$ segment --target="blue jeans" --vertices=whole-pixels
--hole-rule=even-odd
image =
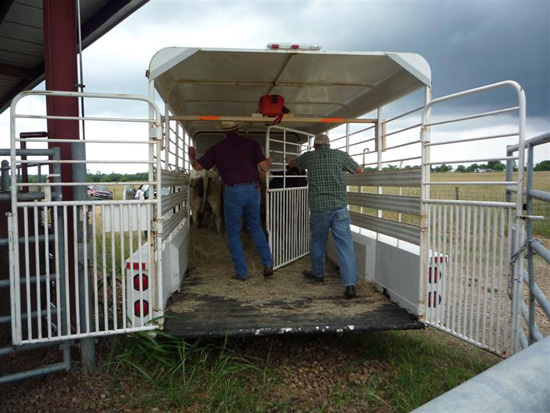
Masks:
[[[348,210],[346,207],[340,209],[324,212],[315,212],[311,211],[310,218],[310,230],[311,236],[310,251],[312,266],[312,274],[317,277],[321,277],[325,275],[326,250],[329,229],[331,230],[337,251],[342,285],[345,286],[356,285],[356,268],[354,252],[354,246],[350,226],[350,218]]]
[[[238,186],[226,187],[225,192],[224,204],[225,224],[227,231],[227,237],[230,253],[234,263],[235,271],[240,278],[248,278],[248,272],[245,255],[243,251],[240,235],[243,216],[246,227],[251,235],[262,262],[264,266],[273,266],[273,262],[272,255],[263,230],[260,224],[260,205],[261,199],[259,187],[255,184]]]

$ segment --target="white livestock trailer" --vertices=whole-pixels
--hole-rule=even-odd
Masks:
[[[419,55],[410,53],[366,52],[328,52],[312,46],[271,47],[264,50],[165,48],[153,55],[148,72],[150,97],[60,92],[25,92],[13,100],[10,160],[11,176],[19,176],[22,165],[52,167],[38,183],[19,181],[11,187],[11,212],[8,218],[13,344],[30,344],[157,329],[185,337],[280,334],[338,331],[423,328],[426,323],[500,355],[517,352],[522,328],[518,315],[520,311],[523,233],[522,204],[523,167],[512,180],[470,182],[466,184],[516,189],[515,200],[459,200],[444,196],[436,189],[463,186],[442,174],[432,180],[432,167],[443,163],[454,165],[495,160],[524,163],[525,99],[520,85],[507,81],[432,100],[430,65]],[[283,170],[285,156],[296,156],[311,148],[313,135],[328,131],[332,147],[348,152],[366,171],[346,178],[359,280],[372,284],[380,296],[342,300],[339,288],[318,299],[332,311],[311,311],[316,296],[305,294],[294,300],[270,292],[278,278],[256,285],[266,295],[253,303],[226,296],[219,289],[226,279],[187,277],[193,233],[189,221],[188,177],[190,169],[186,147],[196,145],[199,155],[224,136],[219,123],[224,120],[238,121],[245,125],[241,132],[258,141],[274,162],[273,171]],[[87,139],[70,143],[87,148],[84,159],[68,161],[56,152],[23,152],[19,124],[24,120],[46,121],[46,115],[23,113],[19,108],[21,100],[40,95],[52,98],[67,96],[102,102],[122,102],[116,116],[106,109],[107,103],[91,104],[85,118]],[[267,174],[266,229],[277,269],[302,262],[309,251],[307,187],[271,189]],[[127,182],[110,182],[103,185],[149,185],[149,199],[64,201],[59,195],[62,186],[83,187],[84,182],[59,182],[54,167],[70,163],[126,165],[147,172],[146,177]],[[283,95],[290,112],[279,125],[257,113],[259,97],[269,94]],[[510,105],[489,107],[481,113],[467,112],[469,97],[507,90]],[[450,118],[445,104],[464,99],[466,112]],[[64,140],[42,137],[31,140],[36,147]],[[36,200],[21,195],[22,188],[36,189]],[[505,143],[518,145],[517,156],[508,156]],[[505,127],[492,131],[493,118],[504,119]],[[71,246],[65,242],[70,232],[78,242]],[[114,125],[109,133],[94,124]],[[336,262],[335,250],[330,244],[328,256]],[[490,151],[483,146],[490,141],[499,149]],[[210,249],[223,249],[223,237]],[[483,122],[472,128],[462,126],[471,121]],[[201,295],[190,287],[201,283]],[[142,148],[138,158],[132,150]]]

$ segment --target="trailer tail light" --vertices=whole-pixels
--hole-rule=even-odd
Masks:
[[[320,45],[308,44],[301,44],[279,43],[270,43],[267,45],[267,49],[274,50],[321,50],[321,46]]]
[[[435,291],[428,293],[428,307],[431,308],[436,308],[437,306],[441,304],[442,298],[440,294],[439,294]]]
[[[146,300],[136,300],[134,303],[134,313],[136,317],[144,317],[149,315],[149,302]],[[143,309],[143,315],[142,312],[142,307]]]
[[[442,276],[441,271],[439,271],[438,267],[434,266],[435,267],[430,266],[428,272],[428,281],[430,284],[439,282],[437,281],[440,280],[441,280]]]
[[[133,281],[134,289],[138,291],[145,291],[148,289],[149,285],[149,280],[147,275],[145,274],[138,274],[134,276]]]

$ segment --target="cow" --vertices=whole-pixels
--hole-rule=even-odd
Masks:
[[[210,215],[214,217],[216,232],[222,234],[222,207],[223,185],[218,173],[212,169],[210,170],[192,171],[189,184],[190,186],[190,198],[192,217],[192,223],[200,228],[205,226]]]
[[[281,175],[285,175],[285,171],[275,171],[270,174],[276,176],[270,179],[269,184],[270,189],[288,188],[292,188],[301,187],[307,186],[307,178],[304,176],[305,172],[301,171],[296,167],[291,167],[288,165],[286,165],[286,179]]]
[[[279,189],[283,188],[283,184],[286,179],[286,188],[294,188],[307,186],[307,178],[299,175],[305,175],[305,172],[301,171],[295,167],[291,168],[287,165],[286,165],[286,177],[280,176],[285,174],[285,171],[274,171],[269,173],[275,177],[271,177],[269,181],[269,189]],[[261,205],[261,216],[262,224],[265,229],[266,217],[266,173],[260,170]]]

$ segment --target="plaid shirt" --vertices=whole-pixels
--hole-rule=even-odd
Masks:
[[[343,178],[343,171],[354,173],[359,165],[344,151],[330,149],[328,146],[324,145],[316,150],[304,153],[295,160],[295,165],[302,170],[307,169],[308,173],[309,195],[309,205],[312,212],[324,212],[339,209],[347,206],[346,189]]]

